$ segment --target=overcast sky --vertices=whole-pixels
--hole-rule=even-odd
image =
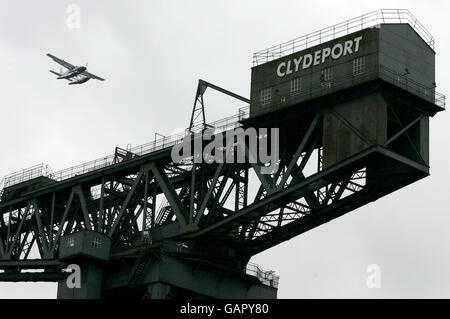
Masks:
[[[448,13],[450,9],[449,1],[329,1],[167,1],[36,1],[0,0],[0,70],[0,124],[2,129],[0,143],[0,176],[43,162],[49,164],[54,171],[95,159],[113,153],[115,146],[139,145],[153,140],[155,132],[166,135],[188,125],[198,79],[204,79],[249,98],[252,53],[268,47],[380,8],[408,8],[436,38],[436,71],[438,91],[444,93],[450,92],[449,63],[450,50]],[[252,259],[266,270],[272,269],[281,276],[278,294],[279,298],[341,297],[368,298],[450,297],[450,220],[448,198],[450,191],[449,149],[448,144],[450,116],[448,111],[439,114],[431,120],[430,137],[431,176],[258,255]],[[92,80],[81,86],[68,86],[66,81],[57,79],[47,71],[56,66],[45,53],[51,53],[77,65],[88,65],[89,71],[107,80],[102,82]],[[0,284],[0,298],[56,298],[56,284]],[[213,120],[235,114],[242,104],[207,93],[205,97],[207,105],[207,120]],[[372,264],[380,265],[381,273],[381,288],[369,289],[366,284],[367,267]],[[67,25],[67,6],[75,2],[81,9],[81,28],[70,29]]]

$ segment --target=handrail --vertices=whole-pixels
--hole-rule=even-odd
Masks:
[[[254,263],[249,262],[246,267],[246,274],[256,277],[262,284],[275,288],[278,288],[279,282],[280,277],[277,275],[275,275],[273,271],[265,271],[258,265]]]
[[[435,90],[435,88],[432,84],[428,87],[386,67],[377,63],[372,65],[366,65],[364,72],[357,74],[349,74],[335,77],[329,82],[329,86],[322,86],[318,84],[302,90],[298,93],[294,95],[287,95],[283,97],[284,102],[274,99],[270,102],[264,105],[256,105],[253,109],[256,113],[261,114],[275,110],[274,105],[289,104],[292,100],[298,102],[304,100],[304,101],[338,91],[349,87],[353,85],[358,85],[378,78],[395,85],[415,95],[444,109],[445,107],[445,96]],[[322,83],[327,85],[327,82]],[[259,102],[256,100],[255,104]]]
[[[259,51],[253,54],[253,66],[261,65],[289,54],[291,54],[352,33],[379,25],[380,23],[385,24],[406,23],[410,25],[429,46],[434,50],[435,46],[435,42],[434,38],[426,28],[406,9],[380,9],[348,20],[294,39]]]
[[[298,99],[303,96],[307,99],[336,91],[346,87],[351,83],[356,84],[362,83],[376,78],[380,78],[404,89],[440,107],[445,108],[445,97],[443,94],[436,92],[434,87],[427,87],[406,77],[402,77],[396,72],[382,65],[375,65],[373,66],[367,66],[364,73],[357,75],[349,75],[333,79],[332,87],[315,87],[294,96],[287,96],[285,102],[287,103],[291,99]],[[115,153],[89,162],[74,166],[55,172],[51,172],[50,167],[44,164],[40,164],[24,170],[8,175],[3,178],[3,187],[7,187],[21,183],[37,177],[44,176],[56,181],[60,181],[118,163],[114,161]],[[157,139],[152,142],[131,148],[131,152],[139,156],[151,153],[174,145],[182,142],[184,137],[189,134],[186,130],[185,132]],[[241,121],[250,116],[250,108],[247,104],[247,106],[240,108],[237,114],[208,124],[214,128],[214,134],[216,134],[242,126]],[[259,112],[266,110],[273,110],[273,103],[280,103],[274,100],[272,103],[258,108]]]
[[[4,180],[9,182],[4,184],[4,187],[9,187],[32,179],[37,177],[44,176],[57,181],[65,180],[75,176],[83,174],[102,168],[116,164],[118,162],[114,162],[115,154],[113,154],[99,158],[95,160],[71,167],[52,173],[48,165],[40,164],[5,176]],[[186,130],[185,132],[163,137],[152,142],[141,145],[131,148],[130,152],[131,152],[137,155],[143,155],[169,147],[182,142],[184,137],[189,134]],[[214,128],[214,134],[242,126],[239,122],[239,114],[231,116],[208,124]],[[45,170],[41,169],[45,166]]]
[[[47,165],[43,163],[27,168],[15,173],[7,175],[3,178],[2,183],[4,184],[3,187],[7,187],[27,181],[35,178],[44,176],[45,177],[51,176],[52,172],[51,173],[51,168]]]

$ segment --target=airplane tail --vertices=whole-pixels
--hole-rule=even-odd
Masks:
[[[50,70],[50,72],[58,76],[61,76],[61,73],[56,72],[52,70]]]

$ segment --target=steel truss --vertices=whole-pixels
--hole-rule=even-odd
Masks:
[[[111,238],[111,260],[135,257],[128,285],[135,287],[149,257],[148,252],[169,254],[183,258],[195,258],[242,270],[252,256],[428,175],[428,167],[421,157],[416,144],[408,135],[423,115],[419,111],[407,116],[399,116],[396,111],[397,100],[387,97],[390,111],[389,116],[395,130],[389,134],[385,145],[374,145],[330,167],[323,167],[322,123],[325,110],[313,114],[305,127],[294,135],[284,130],[280,131],[279,156],[278,168],[270,174],[262,174],[258,154],[246,153],[246,163],[196,163],[192,158],[177,164],[171,158],[171,147],[140,156],[119,149],[113,165],[50,185],[15,198],[0,202],[0,259],[5,265],[0,265],[6,272],[0,274],[0,280],[15,280],[7,266],[13,264],[16,275],[29,266],[33,249],[41,261],[58,260],[60,237],[84,230],[95,231]],[[412,158],[396,150],[395,141],[405,137],[418,156]],[[236,152],[238,148],[249,150],[249,141],[236,139],[224,152]],[[232,257],[221,254],[221,247],[232,248],[235,252]],[[164,242],[177,242],[175,249],[168,249]],[[356,128],[350,127],[363,140],[367,138]],[[258,163],[248,163],[250,157],[256,158]],[[338,120],[345,121],[338,114],[334,114]],[[61,269],[59,264],[53,269]]]

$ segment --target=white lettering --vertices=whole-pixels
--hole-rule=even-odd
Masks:
[[[359,51],[359,49],[360,41],[362,40],[362,36],[360,36],[354,39],[355,43],[355,53]]]
[[[69,4],[66,10],[69,15],[68,16],[66,22],[67,27],[70,29],[80,29],[81,27],[81,20],[80,16],[81,10],[79,5],[77,4]]]
[[[367,279],[366,283],[368,288],[381,288],[381,267],[376,264],[372,264],[367,266],[367,273],[371,273],[370,274],[367,278]]]
[[[206,315],[209,317],[213,314],[214,310],[214,306],[200,305],[191,305],[190,303],[186,303],[188,304],[186,305],[181,306],[180,311],[181,314],[201,314]]]
[[[328,48],[324,48],[322,52],[322,61],[320,62],[324,63],[326,58],[330,56],[331,52],[331,49],[327,47]]]
[[[303,69],[306,69],[310,67],[312,63],[313,58],[311,54],[306,54],[303,59]],[[309,62],[306,62],[307,61]]]
[[[343,43],[336,43],[332,48],[326,47],[321,50],[315,51],[313,55],[309,53],[299,57],[283,62],[279,63],[277,67],[277,76],[282,77],[300,71],[300,66],[302,63],[302,70],[308,69],[311,65],[315,66],[325,62],[330,56],[334,60],[338,59],[343,56],[350,55],[358,52],[360,48],[360,44],[363,37],[359,36],[352,40],[348,40]],[[292,60],[294,66],[292,66]]]
[[[71,264],[67,266],[67,269],[72,270],[74,271],[68,276],[68,278],[66,280],[66,284],[69,289],[80,288],[81,288],[81,269],[79,265],[75,264]]]
[[[337,44],[332,48],[331,55],[333,59],[336,59],[340,58],[343,52],[343,48],[342,44],[339,43]],[[339,49],[339,53],[336,53],[336,49]]]
[[[299,57],[298,59],[294,59],[295,68],[295,72],[297,72],[299,68],[300,64],[301,60],[302,62],[303,56]]]
[[[283,62],[279,64],[277,70],[277,74],[279,77],[283,77],[285,74],[285,72],[283,72],[282,73],[281,68],[286,66],[286,64],[287,63]]]
[[[352,54],[353,52],[351,48],[352,48],[353,42],[352,40],[348,40],[347,42],[346,40],[344,47],[344,51],[343,56],[345,56],[348,54],[346,53]]]
[[[314,55],[314,63],[312,64],[317,65],[320,63],[320,57],[321,51],[319,50],[320,51],[316,51]]]
[[[292,73],[293,72],[291,68],[291,60],[289,60],[287,66],[286,75],[288,75]]]

